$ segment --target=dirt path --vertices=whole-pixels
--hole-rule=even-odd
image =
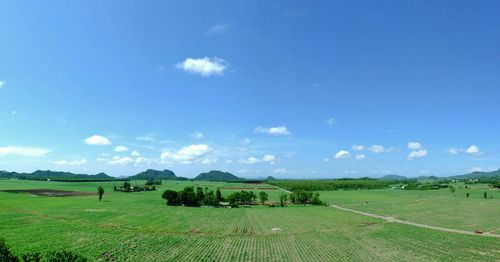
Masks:
[[[409,225],[424,228],[436,230],[447,232],[457,233],[461,234],[481,236],[495,237],[500,238],[500,234],[495,234],[491,232],[485,232],[482,234],[477,234],[471,231],[447,228],[428,225],[424,224],[416,223],[385,216],[364,212],[351,209],[332,204],[330,206],[338,209],[351,212],[362,215],[385,220],[391,222]]]
[[[291,194],[293,192],[284,189],[280,187],[276,186],[272,185],[279,190],[281,190],[287,193]]]

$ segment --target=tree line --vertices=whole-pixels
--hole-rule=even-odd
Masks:
[[[318,191],[341,190],[348,190],[371,189],[378,189],[387,188],[389,185],[394,184],[394,181],[386,180],[379,180],[366,178],[364,179],[346,179],[324,180],[286,180],[268,181],[268,183],[291,191],[301,190],[308,191]]]

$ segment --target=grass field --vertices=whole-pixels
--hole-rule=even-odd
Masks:
[[[103,202],[98,202],[97,196],[51,197],[38,197],[27,194],[0,193],[0,236],[6,239],[17,254],[38,250],[69,249],[86,256],[92,260],[125,261],[461,261],[500,261],[500,238],[472,236],[437,231],[393,223],[327,207],[295,206],[284,208],[257,207],[232,209],[167,207],[160,196],[166,188],[179,190],[188,185],[207,187],[257,187],[253,185],[229,183],[174,181],[166,182],[155,192],[122,193],[111,191],[116,182],[94,183],[78,183],[0,180],[0,190],[13,189],[55,189],[94,192],[98,185],[103,185],[106,191]],[[425,219],[425,212],[430,212],[425,223],[458,227],[467,229],[500,227],[499,196],[495,195],[493,199],[483,200],[476,196],[466,200],[459,189],[454,197],[447,191],[404,191],[377,190],[373,191],[342,191],[320,192],[323,200],[362,210],[367,210],[414,220]],[[283,191],[269,191],[272,201]],[[464,212],[455,213],[454,209],[469,210]],[[368,205],[360,205],[360,201],[369,201]],[[229,194],[233,190],[223,190],[223,194]]]

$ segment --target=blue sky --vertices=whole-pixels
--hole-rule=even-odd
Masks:
[[[0,1],[0,170],[27,171],[46,169],[88,173],[105,172],[113,176],[130,175],[147,168],[170,169],[182,176],[193,177],[203,171],[214,169],[229,171],[243,177],[260,177],[264,176],[316,178],[378,176],[396,174],[409,176],[432,175],[442,176],[460,174],[473,170],[492,170],[500,168],[500,127],[498,123],[500,88],[500,3],[496,1],[147,1]]]

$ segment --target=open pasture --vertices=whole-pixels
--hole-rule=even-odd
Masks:
[[[391,190],[387,189],[373,190],[335,191],[321,191],[321,196],[322,200],[356,210],[392,217],[408,221],[436,226],[467,230],[473,231],[478,229],[486,232],[496,230],[500,227],[500,190],[491,188],[486,185],[473,185],[470,189],[458,188],[453,195],[448,189],[432,190]],[[487,192],[488,198],[484,200],[483,193]],[[466,199],[467,191],[471,195]],[[489,196],[493,196],[492,200]]]
[[[48,188],[91,192],[95,192],[98,185],[102,185],[106,190],[103,201],[99,202],[96,196],[78,196],[61,198],[49,197],[34,197],[24,194],[0,193],[0,233],[18,254],[38,250],[69,249],[88,257],[93,261],[399,261],[473,261],[477,260],[494,261],[500,259],[500,239],[496,238],[456,234],[392,223],[339,210],[330,207],[292,206],[284,208],[257,207],[232,209],[168,207],[160,197],[163,190],[168,188],[176,190],[188,185],[209,187],[240,186],[234,183],[195,182],[185,181],[164,181],[157,191],[131,193],[113,192],[112,188],[117,182],[93,183],[77,183],[1,180],[0,189],[23,189]],[[327,192],[321,191],[322,200],[355,206],[357,199],[349,203],[348,199],[359,194],[367,194],[372,191],[342,192],[338,191]],[[394,196],[392,191],[373,191],[379,199],[389,199]],[[413,192],[401,191],[401,195],[410,194],[407,198],[424,197]],[[446,196],[445,192],[435,192],[440,196]],[[439,213],[443,216],[449,213]]]

